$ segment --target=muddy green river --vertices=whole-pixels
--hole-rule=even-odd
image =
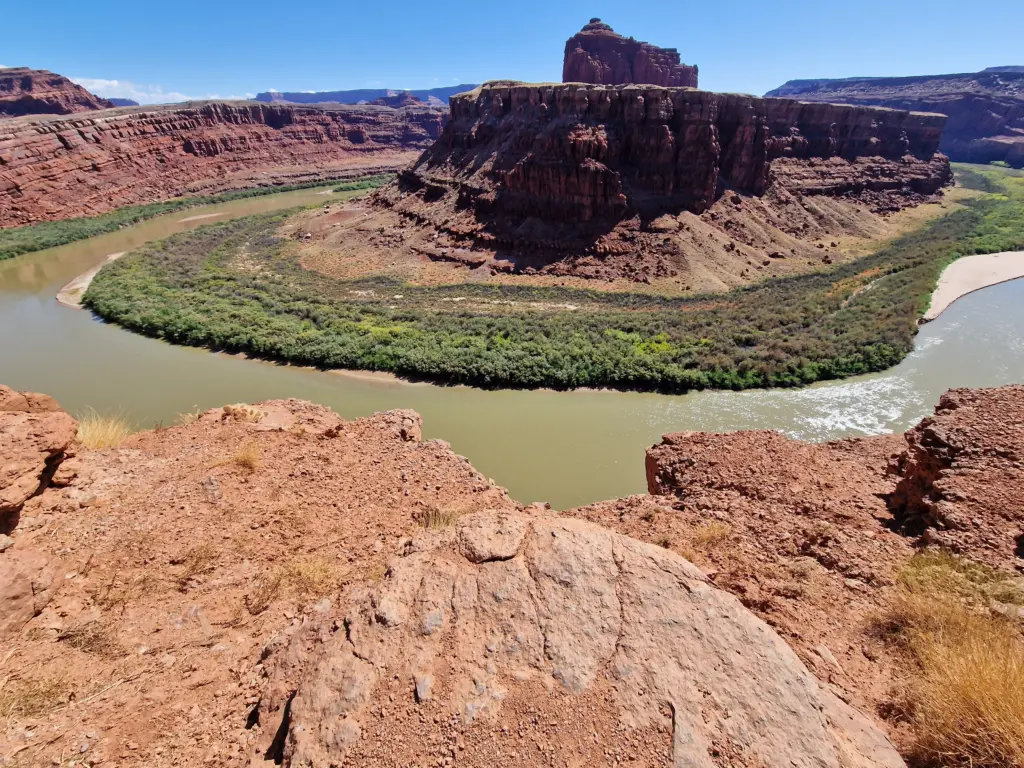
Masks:
[[[669,431],[775,429],[797,438],[820,440],[905,430],[930,411],[946,388],[1024,382],[1024,280],[1011,281],[964,297],[920,332],[915,351],[900,365],[883,374],[795,390],[696,393],[683,396],[592,391],[493,391],[415,384],[281,366],[165,344],[99,322],[87,312],[58,306],[54,297],[64,284],[112,254],[172,233],[237,216],[329,200],[323,193],[313,190],[286,193],[175,213],[97,238],[0,262],[0,382],[17,389],[51,393],[73,414],[91,407],[102,413],[121,413],[142,428],[172,424],[179,413],[237,402],[293,397],[325,404],[349,419],[392,408],[411,408],[423,415],[425,436],[442,438],[522,502],[547,501],[558,509],[645,491],[644,450]]]

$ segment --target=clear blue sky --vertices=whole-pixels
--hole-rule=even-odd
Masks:
[[[916,0],[912,1],[759,0],[644,2],[559,0],[508,2],[433,2],[314,0],[271,2],[267,0],[176,0],[172,3],[141,3],[136,0],[67,1],[53,6],[11,1],[3,10],[0,64],[49,69],[86,82],[106,95],[136,95],[147,101],[209,96],[238,97],[266,90],[324,90],[368,87],[423,88],[500,78],[540,81],[560,80],[564,40],[597,15],[624,34],[680,50],[685,62],[699,64],[703,89],[760,93],[795,78],[920,74],[976,70],[995,65],[1024,64],[1024,0]]]

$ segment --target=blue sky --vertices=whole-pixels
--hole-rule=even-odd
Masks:
[[[103,95],[132,97],[145,102],[211,97],[239,97],[265,90],[325,90],[370,87],[423,88],[500,78],[540,81],[560,80],[564,40],[597,15],[624,34],[680,50],[685,62],[699,64],[703,89],[761,93],[793,78],[918,74],[976,70],[990,66],[1024,63],[1024,0],[931,1],[739,0],[727,2],[606,2],[602,0],[495,2],[347,2],[343,0],[305,0],[291,3],[262,0],[176,0],[170,4],[119,0],[64,1],[44,14],[39,3],[9,3],[4,10],[0,47],[0,64],[50,69],[83,82]]]

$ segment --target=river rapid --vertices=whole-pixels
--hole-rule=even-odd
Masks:
[[[411,408],[423,415],[425,438],[442,438],[522,502],[547,501],[559,509],[645,491],[644,451],[665,433],[685,430],[718,431],[773,428],[793,437],[814,441],[904,431],[930,412],[944,391],[953,387],[984,387],[1024,382],[1024,280],[1009,281],[963,297],[920,331],[914,352],[898,366],[884,373],[796,390],[694,393],[680,396],[602,391],[492,391],[401,382],[391,378],[309,370],[175,346],[136,335],[99,321],[87,312],[60,306],[54,298],[62,286],[110,255],[180,231],[249,214],[332,200],[323,191],[303,190],[177,212],[108,235],[0,262],[0,381],[13,388],[48,393],[74,414],[93,408],[102,413],[120,413],[141,428],[173,424],[178,414],[233,403],[292,397],[325,404],[349,419],[388,409]]]

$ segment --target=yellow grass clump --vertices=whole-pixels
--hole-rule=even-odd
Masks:
[[[1024,645],[1019,626],[992,608],[1019,602],[1021,595],[1009,576],[946,553],[922,553],[901,573],[902,591],[888,621],[919,668],[907,688],[907,712],[915,727],[917,748],[925,760],[933,764],[979,768],[1024,768]]]
[[[283,573],[284,578],[293,591],[304,598],[321,598],[334,592],[337,588],[339,583],[338,572],[334,563],[326,557],[316,556],[308,556],[294,561],[285,566]]]
[[[250,472],[255,471],[260,465],[262,456],[260,448],[257,442],[252,439],[243,443],[232,457],[232,461],[238,466]]]
[[[419,514],[419,521],[422,526],[429,530],[438,530],[450,527],[458,521],[462,514],[460,510],[449,508],[444,509],[433,507],[429,507]]]
[[[195,410],[182,413],[176,417],[176,424],[179,426],[188,426],[196,422],[200,418],[203,413],[204,412],[197,407]]]
[[[31,717],[50,711],[67,702],[70,690],[66,676],[58,674],[39,677],[19,677],[15,676],[5,679],[0,679],[0,720],[22,717]]]
[[[109,415],[101,415],[95,409],[89,408],[78,420],[77,439],[87,448],[94,450],[100,450],[119,447],[133,431],[128,421],[123,416]]]

